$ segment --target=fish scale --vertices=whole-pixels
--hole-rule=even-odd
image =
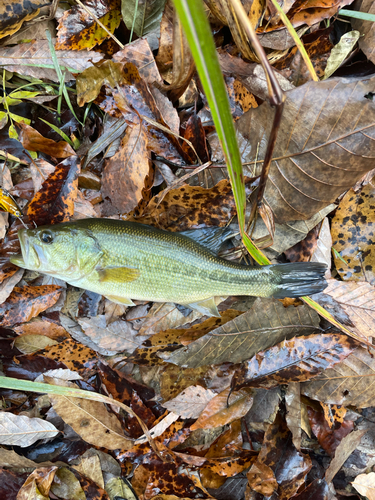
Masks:
[[[293,297],[321,291],[326,285],[323,276],[326,269],[324,264],[306,263],[280,264],[255,268],[235,263],[218,257],[209,250],[186,236],[157,229],[138,223],[108,219],[86,219],[77,221],[19,231],[22,256],[12,257],[12,262],[20,266],[62,279],[73,285],[101,294],[116,302],[131,304],[131,299],[148,300],[159,302],[176,302],[197,309],[206,314],[218,315],[213,296],[252,295],[264,297]]]

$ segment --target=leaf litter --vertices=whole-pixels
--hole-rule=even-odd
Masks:
[[[0,353],[4,380],[47,383],[56,393],[26,395],[26,390],[1,389],[0,488],[8,498],[112,498],[116,496],[145,500],[191,498],[238,500],[254,498],[342,498],[343,493],[373,497],[373,433],[368,432],[375,385],[374,337],[373,228],[373,73],[365,58],[373,59],[374,32],[371,23],[355,20],[343,24],[336,14],[348,1],[284,2],[283,10],[296,29],[321,80],[314,83],[291,37],[272,4],[259,1],[245,7],[287,96],[264,196],[276,227],[272,246],[264,251],[273,262],[325,262],[328,266],[328,288],[313,298],[365,344],[328,325],[314,310],[297,300],[227,297],[217,300],[221,318],[206,318],[186,307],[156,303],[116,304],[96,294],[81,291],[60,282],[46,283],[39,273],[20,270],[8,260],[20,251],[18,229],[91,217],[121,218],[176,232],[231,226],[231,239],[216,231],[215,251],[229,259],[252,264],[238,237],[235,201],[209,109],[182,27],[171,2],[122,3],[118,0],[85,1],[50,13],[41,2],[22,3],[22,16],[14,15],[21,4],[9,0],[0,9],[0,64],[3,69],[1,107],[1,188],[9,191],[16,205],[6,205],[3,197],[0,239]],[[266,78],[228,2],[206,1],[244,165],[248,217],[258,184],[274,112],[268,102]],[[59,395],[57,388],[71,384],[128,405],[152,433],[154,447],[135,417],[108,403]],[[49,15],[56,35],[51,45],[30,25]],[[257,241],[264,241],[267,229],[259,217],[251,236]],[[371,1],[357,5],[364,12],[371,11]],[[32,29],[22,39],[21,25]],[[358,452],[362,461],[353,466]]]

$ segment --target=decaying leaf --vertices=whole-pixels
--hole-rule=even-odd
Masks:
[[[212,391],[199,386],[190,386],[176,397],[162,404],[166,409],[177,414],[183,418],[197,418],[205,408],[207,404],[216,394]]]
[[[150,163],[147,148],[147,135],[144,127],[140,126],[127,128],[119,150],[112,158],[107,161],[102,178],[102,188],[103,198],[108,197],[115,208],[121,213],[127,213],[134,209],[142,198],[142,191],[144,187],[146,177],[149,173],[150,167]]]
[[[74,202],[77,196],[78,183],[79,161],[78,156],[71,156],[57,165],[54,171],[43,183],[42,187],[35,195],[28,207],[28,216],[38,226],[46,224],[54,224],[67,221],[73,216],[74,210]]]
[[[21,141],[25,149],[38,152],[42,152],[57,158],[67,158],[76,154],[69,144],[65,141],[55,142],[54,140],[43,137],[39,132],[29,125],[21,122],[19,124],[22,130],[21,137]]]
[[[286,384],[292,382],[303,382],[312,378],[324,370],[332,367],[344,359],[358,347],[357,343],[347,335],[333,334],[314,334],[306,336],[297,337],[282,342],[264,351],[257,352],[255,356],[241,366],[236,372],[232,380],[232,387],[236,390],[244,386],[253,387],[271,388],[281,384]]]
[[[27,335],[22,335],[16,338],[14,344],[16,348],[21,352],[25,354],[29,354],[53,345],[57,345],[59,343],[54,340],[48,337],[43,335],[33,334],[25,334]]]
[[[372,248],[375,242],[373,230],[373,225],[375,222],[374,208],[375,200],[375,189],[370,182],[360,192],[356,193],[352,189],[345,195],[340,204],[332,221],[332,230],[333,248],[340,254],[340,258],[335,256],[335,261],[336,267],[341,277],[345,280],[366,281],[371,284],[375,283],[375,253]]]
[[[226,362],[238,363],[253,356],[259,351],[274,345],[282,339],[293,337],[297,332],[300,336],[305,333],[310,333],[319,325],[319,318],[317,314],[306,306],[284,308],[278,300],[257,298],[253,306],[249,311],[207,334],[183,348],[178,350],[171,355],[159,355],[170,363],[174,363],[184,367],[195,367]]]
[[[122,17],[125,24],[129,30],[133,29],[139,38],[158,28],[164,8],[166,0],[146,0],[138,4],[138,2],[134,0],[122,0]]]
[[[4,445],[9,445],[27,447],[31,445],[40,439],[51,438],[55,437],[59,432],[53,424],[39,418],[30,418],[26,416],[16,415],[2,411],[0,413],[0,442]]]
[[[373,23],[365,20],[355,19],[350,20],[354,29],[359,31],[361,35],[359,39],[359,46],[369,60],[374,63],[375,61],[375,57],[373,49],[373,44],[374,38],[375,28]],[[357,10],[363,13],[368,13],[374,15],[375,11],[375,5],[373,0],[358,0],[356,3],[356,10]]]
[[[328,78],[330,76],[344,63],[345,59],[349,56],[360,37],[360,32],[355,30],[349,32],[344,34],[341,38],[338,44],[333,48],[329,57],[327,63],[325,70],[324,79]]]
[[[375,500],[375,472],[371,472],[367,474],[359,474],[351,484],[361,495],[366,497],[370,500]]]
[[[372,353],[365,348],[359,347],[343,361],[337,364],[332,368],[326,370],[310,381],[301,384],[301,392],[310,397],[327,403],[347,406],[351,405],[361,408],[372,406],[375,390],[375,359]]]
[[[373,87],[373,80],[342,80],[330,79],[323,82],[309,82],[287,93],[283,116],[278,134],[265,193],[265,200],[274,213],[276,222],[281,223],[290,221],[307,219],[331,203],[341,194],[352,187],[364,174],[373,168],[374,144],[371,134],[375,116],[375,104],[366,97]],[[242,157],[243,162],[248,164],[244,173],[252,177],[260,172],[263,161],[267,142],[261,139],[269,136],[273,121],[274,109],[266,102],[257,108],[249,110],[236,123],[240,141],[240,148],[247,152]],[[216,139],[214,144],[210,141],[214,151],[218,151]]]
[[[39,314],[40,312],[44,311],[56,303],[61,293],[62,289],[61,287],[53,285],[41,285],[43,286],[27,287],[15,287],[6,301],[0,305],[0,323],[2,327],[11,326],[28,321]]]
[[[108,412],[105,405],[100,402],[77,398],[54,395],[49,395],[54,409],[62,418],[67,423],[86,441],[94,445],[112,450],[119,448],[128,449],[132,447],[132,441],[124,436],[120,423],[116,416]]]
[[[11,35],[19,30],[24,22],[32,19],[38,15],[41,7],[45,6],[45,0],[34,0],[27,2],[18,2],[11,0],[3,0],[0,7],[0,39],[10,35]]]

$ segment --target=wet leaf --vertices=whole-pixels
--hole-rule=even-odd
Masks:
[[[39,418],[31,418],[2,411],[0,414],[0,442],[4,445],[10,445],[24,447],[28,447],[40,439],[52,438],[56,436],[59,432],[53,424]]]
[[[51,485],[54,479],[56,473],[58,469],[55,465],[50,467],[40,467],[34,470],[29,476],[23,485],[17,496],[17,500],[30,500],[34,499],[36,500],[49,499],[49,493]]]
[[[266,464],[256,462],[258,463],[253,464],[247,474],[249,485],[253,490],[267,497],[271,496],[278,488],[278,484],[275,477],[273,470]]]
[[[43,137],[39,132],[29,125],[20,122],[19,124],[22,130],[20,139],[25,149],[32,151],[41,152],[57,158],[65,158],[76,155],[75,152],[68,143],[64,141],[56,142],[54,140]]]
[[[310,397],[327,403],[347,406],[352,405],[360,408],[364,408],[372,406],[375,390],[375,359],[372,353],[365,348],[359,347],[344,360],[333,367],[324,371],[312,380],[301,384],[301,392]]]
[[[329,77],[344,63],[346,58],[350,55],[361,35],[359,31],[354,30],[344,34],[341,38],[338,44],[333,48],[329,57],[327,63],[325,70],[324,79]]]
[[[286,384],[290,382],[303,382],[312,378],[326,369],[331,368],[344,359],[360,345],[346,335],[334,334],[314,334],[307,336],[296,337],[284,341],[264,351],[259,352],[237,370],[232,380],[232,387],[236,390],[244,386],[253,387],[271,388],[281,384]]]
[[[119,448],[128,449],[132,447],[132,441],[124,436],[119,420],[114,414],[108,412],[105,405],[100,402],[65,396],[49,395],[54,409],[66,423],[70,425],[85,441],[96,446],[103,447],[112,450]]]
[[[79,5],[75,5],[69,10],[65,11],[63,16],[59,20],[58,35],[55,47],[57,51],[62,50],[73,50],[78,51],[84,49],[88,50],[101,43],[110,35],[100,26],[90,14]],[[86,6],[112,34],[121,22],[120,0],[99,0],[94,2],[86,2]]]
[[[203,410],[195,423],[191,426],[191,430],[202,429],[207,429],[222,426],[232,422],[237,419],[244,417],[252,406],[253,400],[252,392],[244,390],[230,393],[230,389],[228,388],[223,391],[212,399]]]
[[[366,97],[373,87],[372,80],[345,82],[341,80],[330,79],[323,82],[309,82],[287,93],[283,116],[276,143],[265,194],[265,199],[274,213],[276,222],[282,223],[287,221],[307,219],[332,202],[341,194],[354,185],[356,181],[373,168],[372,155],[373,142],[371,136],[361,133],[373,126],[375,111],[375,104]],[[250,152],[243,155],[242,160],[251,163],[244,173],[252,177],[257,174],[262,165],[266,144],[260,141],[264,134],[268,136],[271,127],[274,112],[267,102],[245,113],[236,123],[238,132],[244,137],[240,141],[240,146]],[[348,112],[351,117],[350,121],[345,120]],[[257,171],[253,170],[256,161]],[[257,147],[259,142],[261,145],[258,152]]]
[[[54,224],[67,221],[73,216],[74,210],[74,202],[77,196],[78,183],[79,161],[77,155],[66,159],[57,165],[54,171],[43,183],[42,187],[35,195],[28,207],[28,217],[38,226],[48,224]]]
[[[13,34],[19,30],[24,22],[32,19],[38,15],[41,7],[45,6],[45,0],[33,0],[29,2],[16,1],[12,0],[3,0],[0,6],[0,39]]]
[[[195,367],[226,362],[238,363],[255,355],[258,351],[270,347],[285,338],[292,338],[296,333],[300,334],[309,333],[319,325],[319,318],[317,314],[306,306],[284,308],[278,300],[257,298],[253,306],[249,311],[207,334],[183,348],[175,352],[170,356],[159,356],[171,363],[186,367]]]
[[[302,430],[301,422],[302,418],[300,384],[299,382],[290,382],[288,386],[285,396],[285,403],[287,412],[286,415],[286,422],[288,427],[292,434],[292,438],[295,448],[301,452]]]
[[[86,496],[78,480],[73,473],[68,468],[64,467],[58,470],[55,475],[55,478],[51,486],[51,490],[53,494],[60,498],[67,498],[77,500],[86,500]]]
[[[366,496],[370,500],[375,500],[375,472],[371,472],[367,474],[359,474],[351,484],[362,496]]]
[[[335,256],[335,262],[337,270],[343,280],[366,281],[371,284],[375,283],[375,275],[373,268],[375,269],[375,252],[371,249],[375,240],[373,233],[373,226],[375,219],[373,207],[375,202],[375,189],[371,184],[367,184],[360,192],[356,193],[351,189],[344,197],[341,202],[332,221],[332,231],[333,247],[344,261]]]
[[[81,374],[88,372],[97,364],[97,353],[93,350],[70,338],[54,346],[45,349],[43,356],[52,360],[63,363],[68,368]]]
[[[139,3],[135,0],[122,0],[122,17],[125,24],[128,29],[135,32],[138,37],[146,35],[159,27],[166,0],[146,0]]]
[[[356,19],[351,19],[351,23],[354,29],[359,31],[361,33],[361,37],[359,39],[359,46],[369,60],[374,63],[375,61],[375,56],[373,52],[374,31],[374,27],[373,23],[364,20]],[[363,13],[374,13],[374,4],[373,0],[359,0],[356,4],[356,10],[357,10]]]
[[[176,397],[169,401],[163,403],[163,407],[167,408],[168,410],[177,414],[183,418],[197,418],[205,408],[207,404],[216,394],[212,391],[199,386],[190,386]]]
[[[142,198],[142,193],[145,183],[145,178],[149,174],[150,166],[149,156],[147,148],[147,135],[144,127],[129,127],[126,130],[119,150],[111,159],[107,161],[103,174],[102,181],[102,188],[103,198],[108,197],[115,208],[120,212],[129,212],[134,209]]]
[[[44,311],[56,303],[61,293],[62,289],[61,287],[53,285],[44,285],[32,287],[34,286],[19,288],[21,287],[15,287],[5,302],[0,305],[0,324],[4,327],[11,326],[28,321],[39,314],[40,312]]]
[[[70,337],[65,329],[61,326],[53,322],[44,319],[40,319],[36,318],[36,319],[30,322],[22,324],[12,329],[19,335],[44,335],[59,342],[60,342]]]
[[[343,438],[349,434],[354,428],[354,421],[344,421],[340,424],[335,425],[331,427],[327,422],[322,411],[318,411],[308,406],[307,409],[310,425],[312,430],[317,438],[320,445],[330,456],[334,456],[336,450]]]

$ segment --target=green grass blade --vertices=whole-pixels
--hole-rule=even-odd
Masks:
[[[245,219],[245,206],[246,200],[240,153],[237,142],[235,130],[226,89],[210,27],[201,0],[173,0],[190,47],[202,85],[206,95],[216,129],[225,157],[234,195],[237,211],[240,230],[243,236]]]
[[[56,126],[41,118],[38,118],[42,121],[49,126],[57,133],[67,142],[71,145],[72,148],[74,148],[74,145],[72,140],[61,130]]]
[[[347,10],[348,9],[343,9],[338,12],[338,15],[340,15],[357,19],[373,22],[375,22],[375,14],[366,13],[362,12]]]

